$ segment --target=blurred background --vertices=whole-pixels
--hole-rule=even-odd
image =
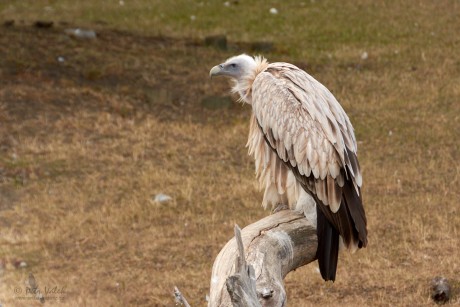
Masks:
[[[209,80],[209,68],[236,54],[264,55],[270,62],[285,61],[301,67],[329,88],[341,103],[355,127],[364,179],[363,196],[368,218],[369,246],[355,254],[341,254],[335,284],[324,284],[314,263],[287,276],[288,303],[292,306],[431,305],[430,281],[437,275],[448,278],[453,288],[452,305],[460,303],[459,290],[460,260],[459,163],[460,115],[460,2],[452,0],[430,1],[336,1],[318,0],[296,1],[193,1],[103,0],[83,1],[0,1],[0,306],[28,306],[41,303],[26,290],[32,286],[31,272],[37,285],[45,297],[46,304],[72,306],[173,306],[173,288],[176,284],[192,305],[205,305],[213,259],[233,234],[234,223],[243,227],[269,214],[260,207],[262,195],[255,185],[253,162],[245,147],[249,125],[250,107],[241,105],[230,93],[227,79]]]

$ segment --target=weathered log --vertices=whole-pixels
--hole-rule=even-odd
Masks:
[[[253,282],[255,282],[256,298],[245,296],[249,301],[233,305],[231,298],[235,293],[229,294],[227,288],[231,291],[236,291],[230,287],[225,286],[229,284],[235,284],[235,280],[241,273],[241,262],[236,265],[238,257],[238,242],[233,238],[226,244],[217,257],[213,265],[208,306],[253,306],[254,300],[259,302],[261,306],[284,306],[287,300],[283,279],[290,272],[315,260],[317,247],[316,220],[310,216],[306,216],[302,213],[289,210],[284,210],[266,217],[244,228],[241,233],[249,277],[252,266],[254,273]],[[251,293],[251,289],[244,289],[245,293]]]

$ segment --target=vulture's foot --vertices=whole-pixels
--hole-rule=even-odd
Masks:
[[[286,204],[279,204],[272,210],[272,214],[276,213],[283,210],[288,210],[289,208],[290,207]]]

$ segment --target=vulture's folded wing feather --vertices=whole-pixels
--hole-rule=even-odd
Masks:
[[[337,229],[347,245],[365,246],[367,242],[366,220],[362,204],[360,190],[362,179],[357,157],[357,146],[352,126],[346,113],[331,93],[321,84],[305,72],[293,65],[285,63],[273,63],[257,76],[252,85],[252,105],[254,113],[253,121],[259,126],[268,145],[294,174],[303,187],[314,195],[321,210],[332,225]]]

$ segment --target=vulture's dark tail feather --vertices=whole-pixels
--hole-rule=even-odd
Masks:
[[[353,230],[354,234],[354,241],[358,241],[358,248],[367,247],[367,221],[361,199],[357,192],[352,184],[347,182],[343,188],[343,197],[341,206],[346,207],[349,213],[348,214],[352,218],[354,226]]]
[[[331,224],[326,218],[322,211],[317,207],[317,232],[318,240],[317,257],[320,271],[322,278],[326,281],[330,280],[335,281],[338,260],[339,242],[339,233]]]

